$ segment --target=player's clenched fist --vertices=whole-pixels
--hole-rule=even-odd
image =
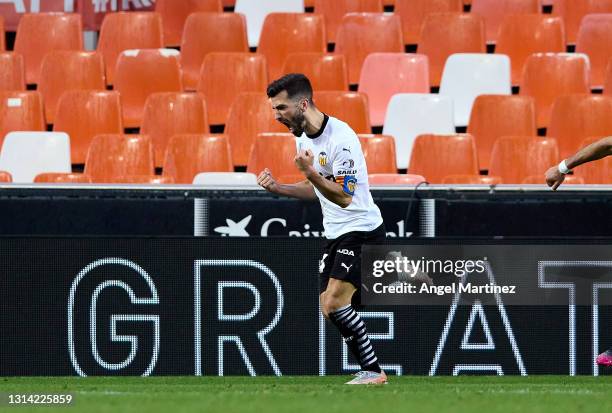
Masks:
[[[259,175],[257,179],[258,186],[259,185],[270,192],[274,192],[276,188],[277,184],[276,180],[275,179],[272,175],[270,170],[266,167]]]
[[[564,180],[566,176],[559,171],[557,166],[553,166],[547,170],[545,176],[546,182],[548,186],[555,190],[559,187]]]
[[[300,150],[294,159],[295,164],[298,169],[302,172],[306,172],[313,164],[314,160],[314,156],[312,151],[309,149],[307,150]]]

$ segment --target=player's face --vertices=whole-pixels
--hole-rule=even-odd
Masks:
[[[276,96],[270,99],[275,116],[275,119],[286,126],[293,135],[300,136],[303,134],[306,124],[306,120],[304,115],[305,109],[304,100],[289,99],[288,95],[286,91],[283,91]]]

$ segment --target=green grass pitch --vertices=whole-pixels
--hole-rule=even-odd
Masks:
[[[390,377],[390,384],[382,386],[347,386],[343,384],[349,376],[320,377],[156,377],[144,378],[122,377],[98,377],[78,378],[72,377],[0,378],[0,392],[4,396],[0,411],[25,413],[29,411],[102,412],[144,412],[148,413],[167,412],[171,413],[190,412],[253,412],[258,413],[295,412],[403,412],[468,412],[472,413],[517,412],[599,412],[612,411],[612,376],[592,377],[542,376],[520,377],[467,376],[459,377],[426,377],[414,376]],[[6,403],[7,393],[67,393],[73,394],[74,404],[69,407],[9,407]]]

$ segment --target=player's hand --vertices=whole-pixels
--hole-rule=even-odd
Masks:
[[[268,168],[265,168],[259,175],[257,179],[257,183],[262,187],[268,191],[273,193],[277,191],[278,185],[277,181],[275,179]]]
[[[314,153],[309,149],[307,150],[300,150],[298,154],[295,156],[294,161],[296,166],[302,173],[306,173],[313,165],[314,161]]]
[[[547,185],[553,189],[551,190],[556,190],[561,184],[565,180],[565,175],[560,172],[557,166],[553,166],[546,171],[545,177]]]

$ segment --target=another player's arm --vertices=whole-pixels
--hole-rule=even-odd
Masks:
[[[327,199],[342,208],[348,207],[352,201],[352,194],[346,192],[344,186],[332,181],[326,179],[316,171],[313,165],[314,161],[314,155],[311,150],[302,150],[295,156],[295,163],[298,168],[312,185]]]
[[[312,185],[308,180],[306,180],[293,184],[282,184],[278,183],[271,173],[269,169],[266,168],[258,177],[257,183],[269,192],[276,194],[295,198],[303,200],[313,200],[317,198]]]
[[[581,149],[573,155],[563,161],[559,164],[548,169],[545,175],[547,184],[555,190],[559,187],[564,180],[566,175],[569,171],[582,164],[600,159],[612,155],[612,137],[606,137],[595,142]]]

